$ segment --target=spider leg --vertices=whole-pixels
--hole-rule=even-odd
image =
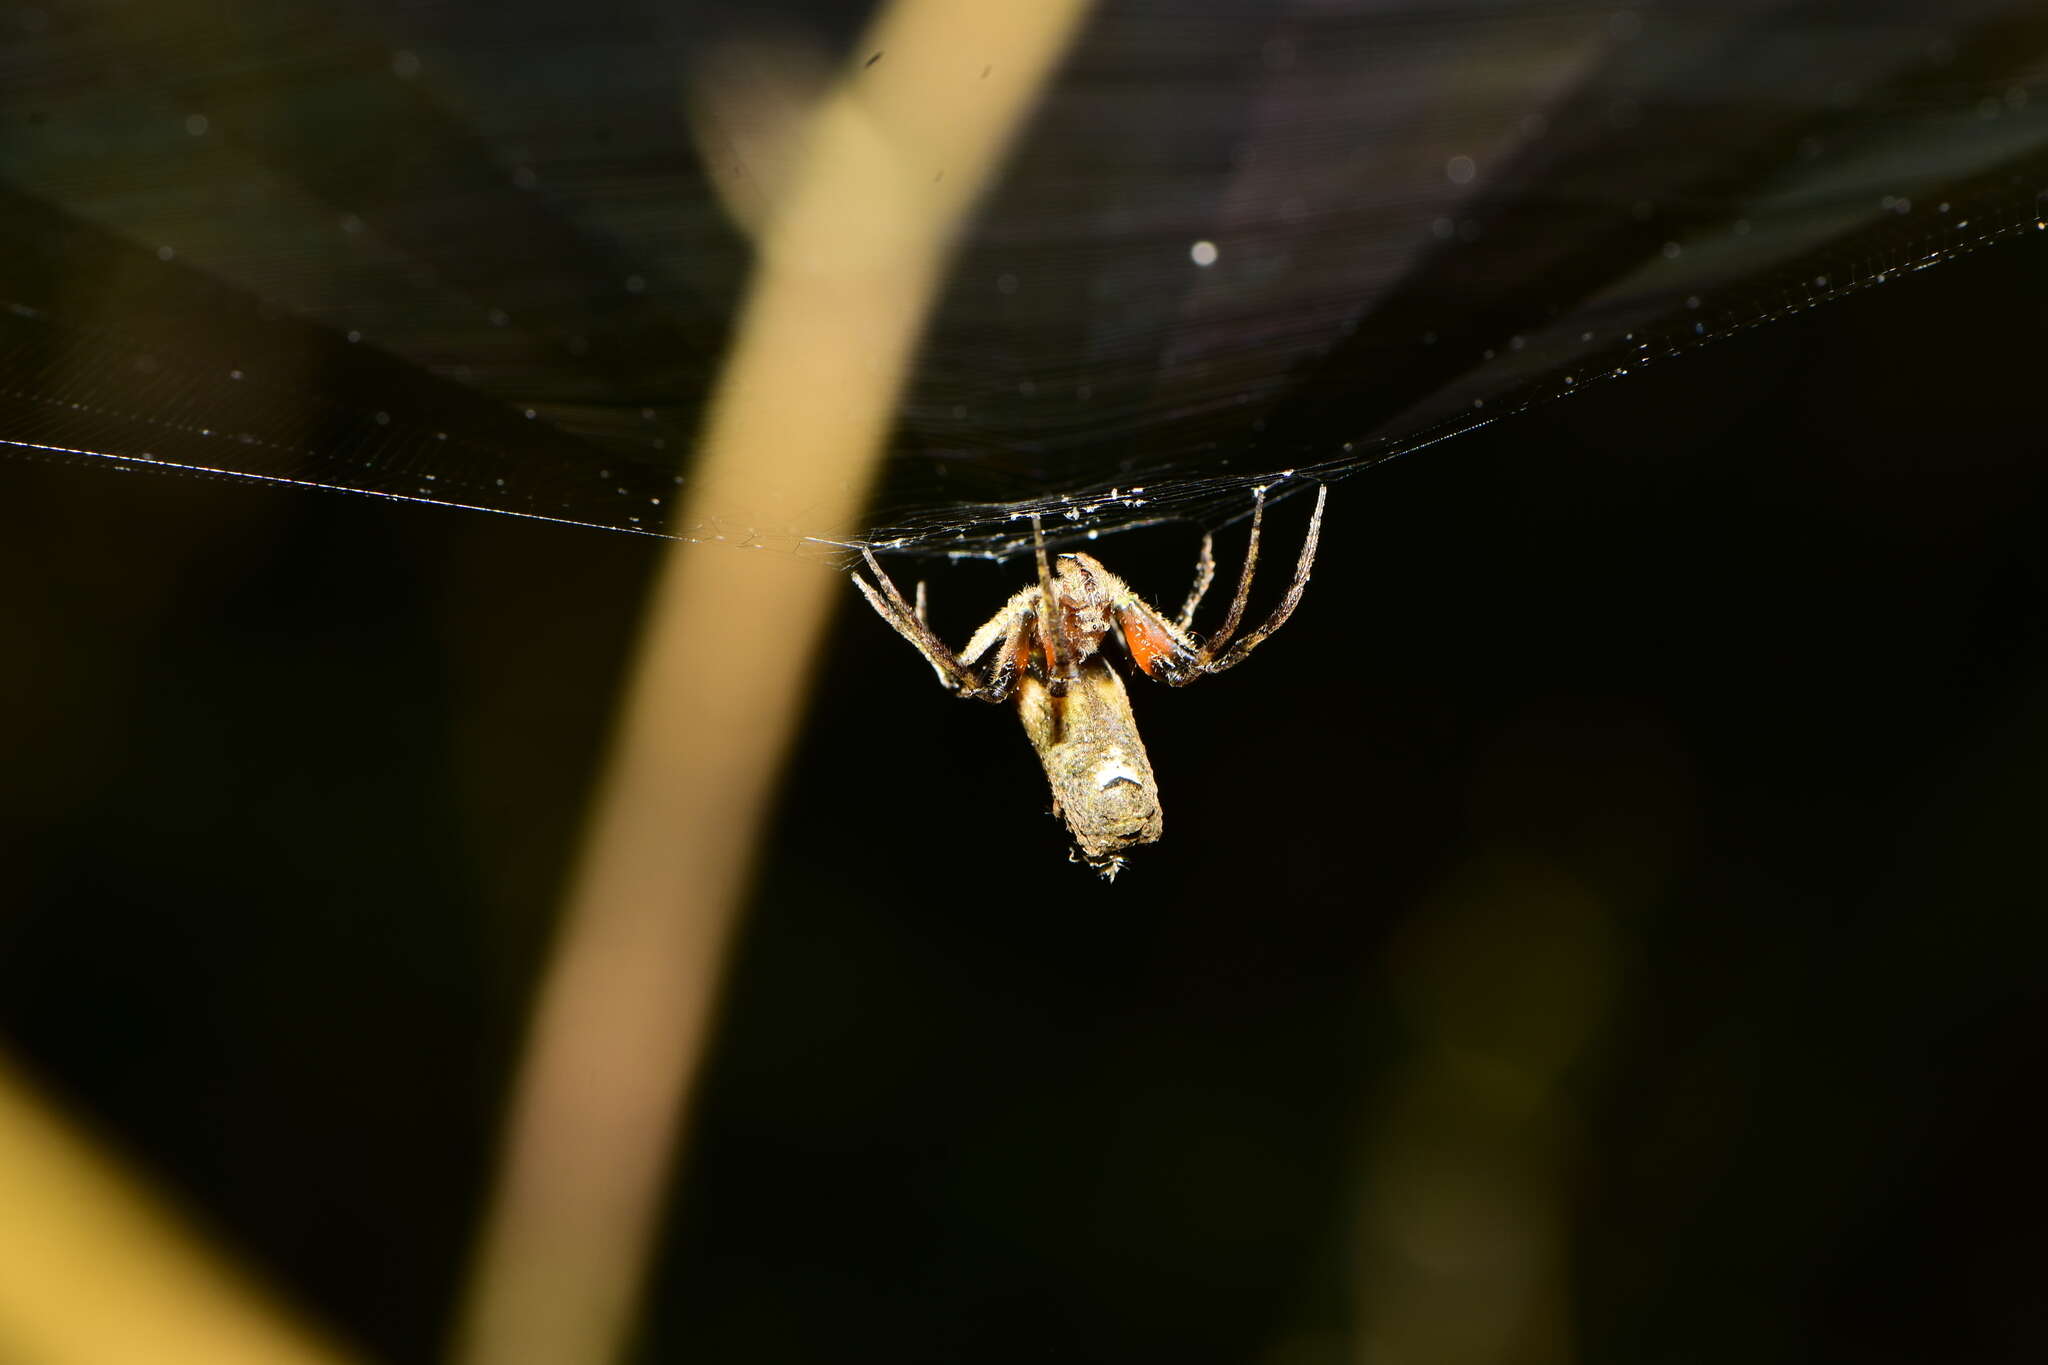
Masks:
[[[936,635],[925,622],[921,608],[913,608],[903,597],[869,549],[862,550],[865,561],[881,587],[880,593],[857,573],[849,577],[874,609],[930,662],[949,689],[964,697],[985,697],[991,695],[979,679]]]
[[[1115,618],[1125,649],[1135,666],[1153,680],[1179,687],[1205,674],[1199,653],[1189,645],[1184,633],[1143,600],[1132,595],[1115,606]]]
[[[1265,495],[1263,487],[1255,490],[1255,505],[1246,553],[1236,590],[1226,618],[1218,632],[1201,646],[1201,660],[1205,664],[1221,652],[1239,627],[1248,598],[1259,547]]]
[[[1012,620],[1004,634],[1002,642],[986,666],[987,694],[990,699],[998,702],[1006,700],[1014,693],[1018,679],[1028,666],[1030,647],[1028,641],[1029,619],[1019,616]]]
[[[1040,638],[1047,648],[1046,662],[1050,689],[1055,696],[1064,695],[1074,669],[1064,627],[1064,613],[1060,611],[1038,515],[1032,517],[1040,602],[1038,617]]]
[[[1291,585],[1270,617],[1255,631],[1238,642],[1219,658],[1208,658],[1212,650],[1206,645],[1203,651],[1202,671],[1206,673],[1220,672],[1241,662],[1259,644],[1285,624],[1296,608],[1309,581],[1312,565],[1318,549],[1321,522],[1327,498],[1327,485],[1320,488]],[[1254,547],[1256,543],[1257,520],[1255,513],[1254,528]],[[1250,578],[1248,560],[1246,578]]]
[[[1190,629],[1195,612],[1206,595],[1213,581],[1215,570],[1213,552],[1213,536],[1204,534],[1199,552],[1195,582],[1175,624],[1184,633]]]

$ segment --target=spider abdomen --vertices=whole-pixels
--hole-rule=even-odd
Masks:
[[[1163,817],[1156,781],[1140,738],[1122,678],[1097,654],[1084,660],[1060,697],[1035,676],[1021,678],[1017,692],[1020,717],[1043,766],[1054,796],[1054,813],[1062,817],[1084,858],[1092,865],[1112,873],[1123,852],[1162,837]]]

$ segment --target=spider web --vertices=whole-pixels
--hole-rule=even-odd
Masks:
[[[925,555],[1001,557],[1027,544],[1032,515],[1069,541],[1171,520],[1214,527],[1249,512],[1254,487],[1278,500],[1685,356],[1691,350],[1984,249],[2040,250],[2048,166],[2048,15],[2024,3],[1563,3],[1106,0],[963,243],[905,398],[869,524],[764,523],[737,507],[682,525],[672,520],[747,267],[743,201],[770,193],[781,154],[758,92],[789,86],[797,52],[841,62],[862,16],[814,3],[664,17],[619,4],[493,6],[489,20],[397,0],[351,6],[172,3],[30,11],[0,57],[0,447],[15,454],[360,492],[628,532],[842,556],[861,544]]]

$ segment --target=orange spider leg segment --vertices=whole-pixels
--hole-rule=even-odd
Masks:
[[[1148,677],[1170,684],[1187,681],[1190,652],[1186,644],[1157,615],[1138,607],[1127,605],[1117,609],[1116,618],[1131,659]]]

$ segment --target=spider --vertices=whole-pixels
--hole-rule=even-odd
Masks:
[[[1191,634],[1192,620],[1215,575],[1212,538],[1204,536],[1192,589],[1177,618],[1170,620],[1087,553],[1062,554],[1050,563],[1039,524],[1032,519],[1038,581],[1021,589],[954,654],[927,623],[924,583],[917,584],[915,604],[907,601],[868,549],[862,555],[879,588],[855,573],[851,579],[877,613],[924,656],[953,695],[998,703],[1016,697],[1022,723],[1050,781],[1054,814],[1064,819],[1081,858],[1108,880],[1115,878],[1129,849],[1160,839],[1164,823],[1156,783],[1121,677],[1104,653],[1104,639],[1114,637],[1131,663],[1152,679],[1177,687],[1236,666],[1291,617],[1309,580],[1328,488],[1319,492],[1291,585],[1266,622],[1234,644],[1257,563],[1265,490],[1258,490],[1243,569],[1221,629],[1204,641]]]

